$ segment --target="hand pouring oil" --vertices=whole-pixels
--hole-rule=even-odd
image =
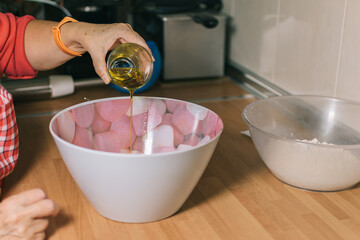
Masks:
[[[133,97],[135,90],[143,86],[148,82],[150,78],[152,73],[153,65],[152,59],[149,53],[144,48],[139,45],[132,43],[126,43],[119,45],[116,49],[112,50],[108,58],[107,65],[109,74],[111,77],[111,82],[116,85],[129,91],[130,97],[130,154],[132,151],[132,127],[133,105]]]

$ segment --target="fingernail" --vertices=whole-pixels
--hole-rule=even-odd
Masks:
[[[152,59],[154,63],[155,61],[155,59],[152,55]]]
[[[106,75],[102,75],[101,79],[102,79],[105,84],[109,84],[110,82],[110,78]]]

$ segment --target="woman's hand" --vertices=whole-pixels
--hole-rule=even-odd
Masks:
[[[82,47],[77,47],[78,51],[87,51],[91,56],[96,73],[100,76],[105,83],[110,83],[110,78],[107,71],[105,60],[106,55],[108,51],[114,48],[120,44],[129,42],[136,43],[142,46],[152,55],[151,51],[147,45],[144,39],[137,33],[133,30],[129,24],[120,23],[112,24],[91,24],[82,22],[73,24],[73,26],[78,28],[77,34],[73,36],[77,36],[76,37],[73,42],[77,42]]]
[[[59,211],[59,206],[53,201],[47,198],[46,194],[40,189],[33,189],[10,197],[3,200],[0,204],[0,239],[4,240],[27,239],[36,240],[45,238],[45,230],[49,224],[48,216],[55,216]]]

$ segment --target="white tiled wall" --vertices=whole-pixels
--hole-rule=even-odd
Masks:
[[[229,15],[230,21],[228,61],[233,65],[246,68],[269,81],[294,94],[312,94],[332,96],[360,101],[360,0],[354,0],[227,0],[223,0],[224,7],[223,12]]]

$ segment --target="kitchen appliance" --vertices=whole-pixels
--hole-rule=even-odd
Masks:
[[[155,0],[151,1],[141,0],[134,6],[132,12],[133,26],[136,31],[147,40],[152,40],[156,42],[160,49],[163,59],[163,71],[161,77],[162,81],[170,81],[190,79],[219,77],[224,75],[225,36],[226,16],[219,13],[222,6],[221,1],[215,0],[204,0],[190,1],[186,0],[168,1]]]
[[[224,75],[225,35],[225,26],[226,16],[214,13],[180,13],[178,14],[159,14],[158,16],[161,21],[161,42],[163,58],[163,81],[171,81],[181,79],[200,78],[219,77]]]

